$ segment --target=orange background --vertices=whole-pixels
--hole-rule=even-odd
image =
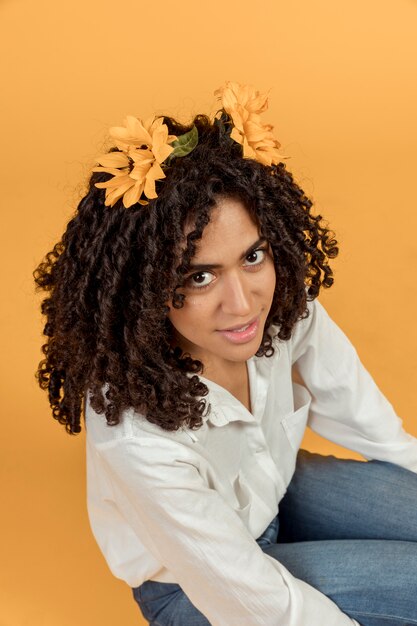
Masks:
[[[119,124],[127,113],[143,117],[162,112],[187,120],[194,113],[211,111],[214,90],[227,79],[252,84],[262,91],[270,90],[270,108],[263,119],[273,124],[284,153],[292,156],[287,166],[338,234],[342,253],[335,263],[336,284],[320,299],[356,346],[363,361],[404,420],[405,429],[416,436],[416,352],[417,346],[415,273],[417,254],[415,235],[417,229],[416,202],[417,97],[416,76],[417,1],[405,0],[353,0],[343,4],[332,0],[262,1],[213,0],[202,8],[192,0],[150,2],[95,0],[60,3],[50,0],[3,0],[0,5],[0,38],[2,74],[2,212],[1,247],[3,275],[1,320],[2,500],[0,626],[127,626],[142,623],[127,586],[111,576],[90,532],[85,505],[84,435],[70,438],[50,416],[46,397],[36,386],[33,373],[40,358],[41,328],[39,297],[34,295],[31,272],[62,232],[77,203],[94,155],[101,151],[108,126]],[[312,450],[354,458],[362,457],[309,433],[302,444]]]

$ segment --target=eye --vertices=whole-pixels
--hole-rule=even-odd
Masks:
[[[250,265],[249,266],[259,265],[265,261],[265,258],[267,250],[266,248],[260,248],[256,250],[254,250],[251,252],[246,256],[246,260],[250,262],[246,265]]]
[[[186,285],[192,288],[197,289],[201,289],[208,286],[214,278],[212,274],[206,271],[202,271],[191,275],[186,280]]]

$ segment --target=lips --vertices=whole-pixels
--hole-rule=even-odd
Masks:
[[[219,331],[219,334],[227,341],[233,344],[244,344],[252,342],[256,337],[258,337],[260,325],[260,314],[258,316],[246,324],[241,326],[236,327],[236,326],[230,329]]]
[[[255,316],[255,317],[248,321],[247,323],[239,325],[234,326],[229,328],[224,329],[223,328],[221,332],[228,331],[242,331],[249,326],[255,322],[258,318],[258,316]]]

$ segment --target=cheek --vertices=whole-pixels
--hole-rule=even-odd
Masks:
[[[170,311],[168,315],[168,318],[173,326],[180,331],[191,327],[200,326],[203,319],[209,315],[210,307],[207,298],[201,295],[197,297],[187,294],[182,309],[175,309],[170,304]]]
[[[266,276],[265,277],[265,293],[266,293],[272,296],[275,289],[276,283],[276,276],[275,267],[272,261],[269,267],[268,268],[268,272]]]

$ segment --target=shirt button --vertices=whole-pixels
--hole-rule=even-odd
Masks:
[[[259,446],[261,447],[256,448],[255,452],[258,453],[262,452],[266,449],[262,446]]]

